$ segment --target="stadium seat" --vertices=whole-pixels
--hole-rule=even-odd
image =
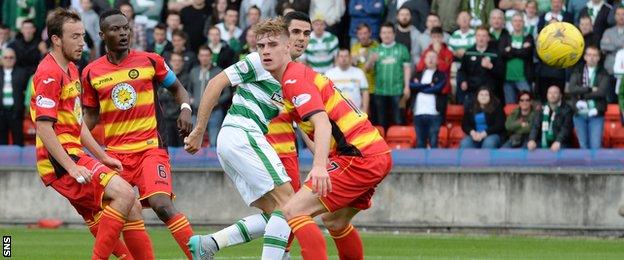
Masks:
[[[95,140],[100,144],[104,144],[105,139],[105,135],[103,125],[99,124],[98,123],[91,131],[91,133]]]
[[[462,126],[457,125],[452,127],[449,133],[449,148],[459,148],[460,143],[462,139],[463,139],[465,135],[461,127]]]
[[[396,125],[390,127],[387,132],[386,140],[392,149],[406,149],[413,148],[416,143],[416,133],[414,127],[410,126],[402,126]]]
[[[610,138],[610,143],[613,148],[624,148],[624,128],[620,128],[622,127],[614,129]]]
[[[608,104],[607,109],[605,113],[605,121],[614,122],[619,122],[621,121],[620,116],[620,109],[618,104]]]
[[[438,147],[436,148],[447,148],[449,143],[449,130],[445,125],[441,125],[440,128],[438,138]]]
[[[506,106],[505,104],[504,111],[506,116],[508,116],[519,106],[516,104],[507,104]]]
[[[383,126],[377,125],[378,126],[374,126],[379,132],[381,136],[385,139],[385,128],[384,130]]]
[[[605,120],[604,126],[603,137],[603,148],[611,148],[612,146],[612,140],[614,133],[617,129],[622,128],[622,124],[619,122],[612,122]]]
[[[463,105],[449,105],[447,106],[446,117],[446,121],[447,127],[452,128],[452,127],[461,125],[461,123],[464,113],[464,109]]]

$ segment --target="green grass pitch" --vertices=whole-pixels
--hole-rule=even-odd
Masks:
[[[366,259],[624,259],[624,241],[617,239],[542,237],[508,236],[485,236],[408,234],[404,233],[398,234],[361,232],[364,243]],[[0,235],[12,235],[12,259],[89,259],[93,239],[85,228],[65,228],[53,230],[29,229],[22,227],[0,227]],[[157,259],[184,259],[177,245],[170,235],[167,229],[160,227],[148,227]],[[251,243],[226,249],[218,253],[217,259],[259,259],[261,252],[261,240],[257,239]],[[332,241],[327,239],[330,259],[337,259],[337,254]],[[294,243],[292,255],[294,259],[300,259],[298,246]],[[206,229],[198,229],[199,233],[207,233]]]

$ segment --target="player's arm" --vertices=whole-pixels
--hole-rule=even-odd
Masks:
[[[192,129],[191,111],[189,94],[177,78],[174,83],[167,88],[172,94],[177,102],[180,106],[181,111],[177,121],[177,126],[182,136],[187,136]]]
[[[99,108],[93,107],[83,106],[83,125],[84,125],[89,129],[87,130],[92,130],[97,124],[99,120]]]
[[[331,132],[331,125],[327,114],[324,110],[311,115],[308,119],[312,124],[314,128],[313,160],[313,164],[309,176],[312,181],[312,189],[321,196],[326,196],[332,189],[328,173],[326,168],[329,151]]]
[[[222,72],[209,81],[205,89],[200,102],[198,111],[196,124],[193,130],[185,139],[185,150],[190,153],[193,154],[197,152],[201,146],[207,123],[213,109],[218,103],[218,99],[224,89],[230,86],[230,81],[224,71]]]
[[[81,132],[81,137],[80,135],[82,145],[89,150],[94,157],[99,161],[110,168],[116,171],[120,172],[123,170],[122,163],[118,160],[106,154],[104,150],[92,135],[87,125],[82,123]]]
[[[82,166],[79,166],[74,162],[63,148],[53,128],[54,121],[44,120],[36,120],[36,133],[41,140],[45,148],[48,152],[72,177],[77,179],[80,182],[89,182],[91,178],[91,172]],[[84,181],[81,181],[80,178],[84,178]]]

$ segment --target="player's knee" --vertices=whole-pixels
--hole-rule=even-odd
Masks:
[[[325,214],[321,217],[325,227],[329,230],[342,230],[348,226],[349,224],[349,220],[345,218],[338,217],[331,214]]]
[[[142,219],[142,208],[141,203],[137,200],[135,198],[135,201],[133,205],[128,214],[128,220],[133,221]]]
[[[116,201],[127,210],[124,211],[127,212],[132,208],[134,201],[136,201],[136,197],[134,192],[130,186],[128,185],[122,185],[124,186],[119,188],[115,198],[112,199]]]
[[[149,201],[150,205],[158,217],[160,219],[165,222],[167,221],[177,214],[177,211],[173,205],[173,204],[170,199],[154,199],[150,198]]]

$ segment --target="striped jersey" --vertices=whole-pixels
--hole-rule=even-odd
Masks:
[[[459,29],[452,33],[452,34],[449,40],[449,45],[448,43],[449,48],[453,51],[458,51],[456,50],[462,49],[466,50],[474,46],[476,42],[475,34],[475,30],[474,29],[470,29],[465,33],[461,33],[463,32]]]
[[[296,135],[293,126],[292,120],[289,114],[284,111],[281,111],[278,116],[271,121],[268,126],[268,132],[265,136],[267,140],[271,145],[278,155],[280,157],[292,157],[297,156],[296,141]]]
[[[49,121],[54,122],[53,127],[55,133],[61,145],[66,152],[71,155],[80,155],[84,154],[80,140],[82,117],[82,110],[80,97],[81,89],[78,68],[72,63],[68,63],[68,71],[64,71],[56,62],[54,58],[51,54],[47,54],[39,64],[33,78],[34,89],[32,89],[30,103],[30,113],[32,121]],[[37,161],[36,166],[37,170],[45,185],[49,185],[57,178],[57,174],[61,174],[62,167],[48,152],[38,134],[36,140],[36,155]]]
[[[339,41],[337,37],[329,32],[324,32],[320,38],[313,33],[310,37],[309,43],[304,53],[306,63],[310,65],[314,70],[320,73],[324,73],[328,70],[333,66],[334,58],[337,54]]]
[[[107,56],[102,56],[85,67],[82,74],[83,94],[82,99],[84,106],[99,108],[100,122],[104,128],[106,150],[122,153],[132,153],[165,146],[158,132],[158,123],[162,113],[157,100],[157,86],[170,87],[176,80],[175,74],[169,68],[162,57],[157,54],[131,50],[126,58],[117,64],[110,63]]]
[[[223,126],[231,126],[241,128],[248,131],[258,131],[264,134],[268,133],[268,126],[270,121],[279,114],[283,102],[282,97],[282,90],[279,82],[273,78],[271,74],[262,67],[260,57],[257,52],[252,52],[236,63],[230,66],[224,70],[232,86],[238,86],[232,100],[232,104],[223,122]]]
[[[332,137],[330,143],[330,156],[365,156],[389,153],[389,147],[379,133],[377,129],[373,127],[366,115],[351,103],[334,85],[327,77],[300,63],[290,62],[283,75],[282,82],[284,97],[284,108],[298,124],[301,129],[314,141],[314,132],[313,125],[308,121],[309,117],[319,112],[326,112],[332,126]]]

